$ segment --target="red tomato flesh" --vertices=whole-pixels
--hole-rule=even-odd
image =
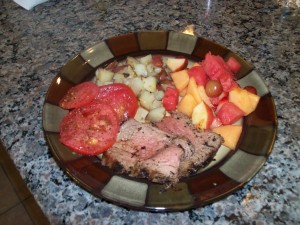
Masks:
[[[75,152],[86,155],[97,155],[103,152],[111,147],[115,143],[120,126],[118,116],[114,110],[110,105],[104,104],[98,103],[100,104],[92,104],[88,106],[72,110],[64,117],[60,125],[60,139],[63,144],[68,147]]]
[[[178,102],[179,93],[177,89],[175,88],[167,87],[166,91],[165,92],[164,96],[162,100],[162,103],[164,107],[167,111],[172,111],[176,110],[176,109]]]
[[[95,100],[95,102],[100,102],[105,103],[111,105],[118,115],[119,117],[120,122],[134,117],[138,108],[138,101],[134,93],[131,88],[124,84],[119,83],[115,83],[115,84],[104,85],[99,87],[99,91],[97,96]]]
[[[198,86],[199,85],[205,86],[208,81],[208,77],[205,72],[204,68],[201,66],[194,66],[188,70],[188,73],[190,77],[194,77],[195,80]]]
[[[241,64],[238,62],[236,58],[232,57],[230,57],[226,62],[226,63],[229,67],[233,73],[237,73],[240,69],[241,68]]]
[[[223,125],[229,125],[234,123],[244,116],[244,112],[233,103],[227,101],[222,105],[220,109],[217,113],[217,117],[219,118]]]
[[[65,109],[71,109],[83,107],[91,103],[98,94],[99,92],[99,87],[95,84],[91,82],[84,82],[82,83],[77,85],[68,90],[68,91],[64,97],[60,100],[59,105],[61,107]]]

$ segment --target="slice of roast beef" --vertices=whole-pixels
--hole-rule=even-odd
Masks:
[[[183,114],[178,112],[174,112],[171,116],[165,118],[161,121],[155,124],[158,128],[172,135],[182,136],[186,137],[190,140],[193,145],[195,149],[193,154],[185,155],[185,158],[181,161],[179,171],[179,176],[184,177],[189,175],[195,172],[200,168],[205,166],[212,160],[221,144],[223,143],[223,139],[220,135],[213,132],[204,132],[199,130],[193,125],[188,117]]]
[[[166,117],[160,123],[152,124],[140,123],[132,119],[128,120],[122,125],[116,142],[110,149],[103,154],[102,160],[102,164],[112,168],[115,172],[124,173],[134,177],[146,178],[153,182],[169,184],[174,184],[178,182],[180,178],[187,176],[208,163],[216,153],[222,142],[222,138],[217,134],[209,132],[201,132],[196,129],[184,115],[175,113],[170,117]]]
[[[121,127],[116,143],[107,151],[102,155],[102,164],[107,166],[120,173],[125,173],[131,176],[143,178],[147,178],[154,182],[163,183],[165,182],[174,183],[178,181],[178,174],[180,161],[181,161],[185,152],[193,152],[194,148],[188,139],[183,137],[179,137],[162,131],[150,124],[140,123],[132,119],[125,122]]]
[[[127,121],[121,126],[117,141],[125,145],[129,145],[129,151],[134,153],[139,159],[148,159],[154,156],[158,151],[167,147],[175,144],[186,152],[194,152],[194,147],[191,143],[186,137],[170,134],[159,129],[155,127],[151,124],[137,122],[137,121],[132,119]]]
[[[154,156],[144,161],[139,161],[137,167],[139,170],[139,175],[142,175],[142,177],[147,178],[153,182],[169,184],[174,184],[178,182],[179,178],[179,168],[181,160],[183,154],[183,150],[175,145],[172,145],[160,151]]]

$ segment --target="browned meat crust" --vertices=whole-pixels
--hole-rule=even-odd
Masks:
[[[134,177],[146,178],[153,182],[170,184],[174,184],[178,182],[180,178],[185,177],[195,172],[200,168],[207,164],[213,157],[224,140],[220,135],[210,132],[201,132],[193,127],[189,119],[179,113],[175,113],[170,117],[166,117],[160,122],[154,125],[150,124],[143,124],[133,120],[128,120],[122,125],[117,141],[114,146],[103,154],[102,160],[102,164],[107,166],[119,173],[127,174]]]

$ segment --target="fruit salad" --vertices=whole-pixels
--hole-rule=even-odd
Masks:
[[[225,141],[224,145],[231,149],[235,149],[242,130],[241,120],[255,110],[260,98],[257,94],[255,87],[250,86],[242,88],[235,80],[234,74],[238,72],[241,68],[241,64],[232,56],[226,61],[218,55],[214,55],[209,52],[202,61],[197,62],[191,61],[184,57],[155,55],[150,54],[143,57],[127,57],[127,59],[121,62],[114,61],[105,68],[101,68],[97,69],[94,81],[99,86],[115,83],[122,83],[127,85],[132,89],[138,100],[138,108],[134,118],[140,122],[156,122],[176,110],[188,116],[196,127],[203,130],[211,130],[222,135]]]

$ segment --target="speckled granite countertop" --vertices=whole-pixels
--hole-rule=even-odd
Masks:
[[[52,224],[270,224],[300,224],[300,171],[299,164],[300,144],[299,140],[300,128],[299,122],[300,114],[300,10],[298,1],[291,1],[290,5],[283,1],[188,1],[172,0],[168,1],[150,0],[112,1],[74,0],[62,1],[52,0],[38,6],[28,12],[11,1],[1,1],[0,14],[0,81],[0,138],[35,198]],[[102,40],[119,34],[143,30],[169,30],[182,31],[187,25],[194,25],[196,34],[215,41],[238,53],[255,66],[262,76],[274,97],[278,115],[278,136],[272,153],[262,170],[243,188],[225,199],[201,208],[183,212],[161,214],[132,211],[108,203],[94,197],[77,186],[60,170],[50,153],[44,138],[42,128],[42,107],[46,92],[52,80],[63,65],[80,51]]]

